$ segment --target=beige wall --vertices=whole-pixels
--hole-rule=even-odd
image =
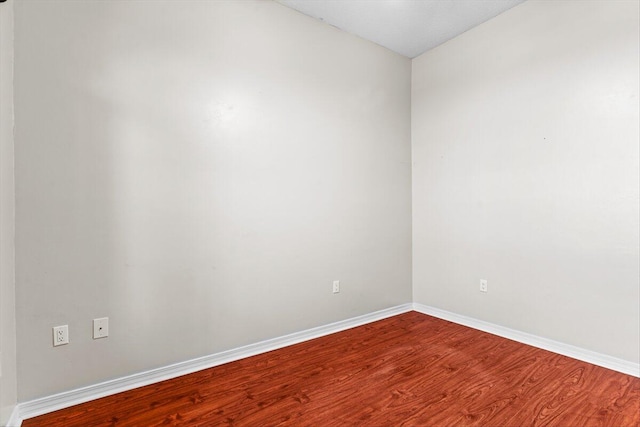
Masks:
[[[15,206],[14,178],[13,103],[13,0],[0,4],[0,356],[0,425],[5,425],[16,403],[16,364],[15,283],[15,222],[14,218]]]
[[[639,343],[638,2],[529,1],[414,60],[409,60],[271,2],[170,2],[85,2],[16,2],[16,52],[17,312],[19,397],[22,401],[181,361],[411,301],[411,261],[415,301],[638,363]],[[6,233],[13,234],[13,138],[6,118],[12,116],[11,81],[10,2],[0,6],[2,54],[2,245],[1,425],[15,401],[15,352],[13,250]],[[91,318],[110,316],[111,337],[91,340]],[[70,324],[71,344],[53,349],[51,326]],[[410,137],[413,141],[413,259],[411,252]],[[331,295],[331,281],[341,279],[342,293]],[[489,294],[477,291],[480,278],[489,280]]]
[[[638,94],[639,10],[637,1],[529,1],[413,60],[412,75],[413,236],[413,279],[414,301],[634,362],[640,360],[639,269],[639,107]],[[479,279],[488,279],[489,293],[479,293]]]
[[[134,1],[124,2],[31,1],[16,3],[16,132],[18,372],[20,402],[46,395],[236,347],[411,301],[410,108],[410,60],[269,1],[191,2]],[[110,338],[94,341],[91,337],[92,318],[110,317]],[[52,348],[51,327],[68,323],[71,344]],[[341,294],[331,294],[333,279],[341,279]]]

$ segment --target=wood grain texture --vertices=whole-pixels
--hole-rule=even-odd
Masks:
[[[415,312],[401,315],[278,350],[104,398],[24,421],[23,427],[156,426],[519,426],[640,426],[640,379]]]

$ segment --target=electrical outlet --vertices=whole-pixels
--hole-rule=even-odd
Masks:
[[[338,280],[334,280],[333,283],[333,293],[339,293],[340,291],[340,281]]]
[[[106,318],[101,318],[93,319],[93,339],[106,338],[109,334],[109,330],[108,317],[104,317]]]
[[[480,282],[480,291],[485,293],[488,292],[488,287],[487,280],[485,279],[481,279]]]
[[[69,343],[69,336],[68,325],[63,325],[61,326],[53,327],[53,345],[56,346],[64,345]]]

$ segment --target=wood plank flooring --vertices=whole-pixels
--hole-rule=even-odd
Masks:
[[[72,407],[24,421],[23,427],[156,426],[553,426],[598,426],[631,427],[640,426],[640,379],[414,312],[404,314],[332,335]]]

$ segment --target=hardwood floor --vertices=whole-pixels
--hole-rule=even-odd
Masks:
[[[640,379],[542,350],[415,312],[411,312],[346,331],[170,380],[104,398],[24,421],[23,427],[156,426],[441,426],[640,426]]]

